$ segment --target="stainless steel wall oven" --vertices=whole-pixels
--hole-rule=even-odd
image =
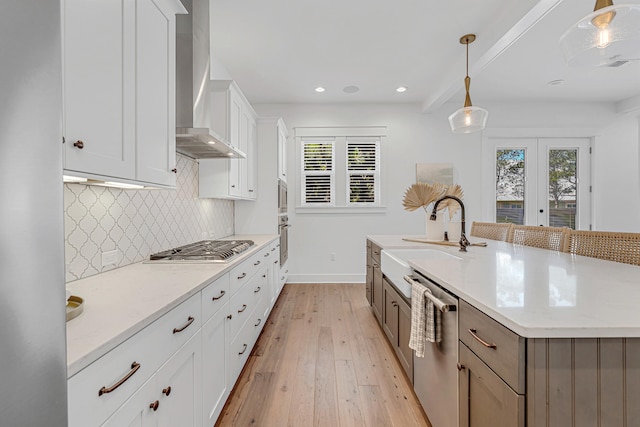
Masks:
[[[278,181],[278,213],[282,215],[283,214],[287,214],[287,183],[280,179]]]
[[[288,215],[281,215],[277,218],[279,222],[278,227],[280,243],[280,264],[281,266],[285,264],[287,260],[288,256],[288,229],[290,226],[288,223]]]

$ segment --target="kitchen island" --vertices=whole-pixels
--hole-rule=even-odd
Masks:
[[[459,316],[459,344],[460,426],[471,424],[470,417],[512,416],[511,420],[497,419],[504,425],[553,426],[578,425],[640,425],[640,306],[640,267],[495,241],[487,240],[487,247],[470,247],[465,254],[454,247],[421,244],[423,248],[436,249],[454,256],[436,259],[410,259],[409,263],[413,269],[460,299]],[[399,236],[367,236],[371,242],[381,248],[417,247],[418,243],[406,242]],[[414,377],[421,375],[416,369]]]

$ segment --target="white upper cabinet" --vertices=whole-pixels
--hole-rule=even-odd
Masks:
[[[277,133],[277,138],[278,142],[277,146],[278,156],[278,178],[285,182],[287,181],[287,144],[288,132],[284,124],[281,120],[278,122]]]
[[[212,89],[210,96],[211,129],[222,136],[234,147],[246,154],[246,159],[200,159],[199,164],[199,197],[204,198],[245,199],[251,200],[257,198],[257,191],[255,179],[257,163],[255,158],[257,154],[256,123],[256,114],[234,81],[227,80],[218,80],[210,82]]]
[[[62,0],[63,19],[64,137],[64,167],[67,174],[107,180],[111,179],[167,187],[175,186],[175,62],[175,13],[187,13],[179,0],[100,0],[89,2],[82,0]]]

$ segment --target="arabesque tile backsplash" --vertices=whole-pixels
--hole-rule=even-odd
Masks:
[[[233,234],[234,220],[234,201],[215,199],[198,199],[198,163],[191,159],[178,154],[177,159],[178,172],[176,190],[129,190],[77,184],[65,184],[64,197],[66,282],[72,281],[143,260],[153,253],[207,238],[220,238]],[[117,250],[119,254],[118,263],[102,268],[102,252]]]

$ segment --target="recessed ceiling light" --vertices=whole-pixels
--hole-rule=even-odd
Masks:
[[[343,92],[348,93],[356,93],[360,90],[359,87],[355,86],[347,86],[343,88]]]
[[[553,80],[548,82],[547,85],[552,86],[563,84],[566,81],[562,79],[556,79],[558,80]]]
[[[397,88],[396,91],[400,93],[407,91],[408,88],[405,86],[401,86]]]
[[[318,87],[316,87],[315,90],[316,92],[320,93],[325,91],[325,88],[320,86]]]

